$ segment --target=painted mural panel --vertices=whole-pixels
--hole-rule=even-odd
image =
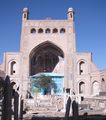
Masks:
[[[38,75],[31,76],[31,90],[33,94],[40,93],[38,94],[44,95],[48,94],[61,95],[63,94],[63,79],[64,77],[60,75],[52,73],[43,73],[43,75],[51,77],[51,78],[53,81],[53,86],[50,88],[45,89],[47,88],[41,88],[37,87],[34,83],[36,83],[33,81],[36,81],[40,76],[40,74]]]

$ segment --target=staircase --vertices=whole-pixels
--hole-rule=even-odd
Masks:
[[[35,106],[34,111],[43,112],[56,112],[56,104],[53,104],[52,102],[52,98],[49,96],[42,96],[44,97],[40,98],[37,99],[38,103],[36,107]]]
[[[26,102],[26,108],[28,108],[28,112],[39,113],[47,113],[50,112],[48,113],[56,112],[57,111],[57,107],[55,98],[54,98],[50,96],[37,96],[36,98],[32,99],[27,99]]]

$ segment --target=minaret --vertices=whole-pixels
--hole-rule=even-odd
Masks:
[[[66,49],[67,47],[67,52],[65,56],[65,60],[64,64],[65,62],[64,75],[64,85],[66,90],[74,91],[74,74],[73,72],[75,68],[74,67],[74,62],[75,62],[74,60],[75,56],[74,58],[76,51],[76,46],[75,37],[74,22],[74,12],[73,8],[69,8],[67,12],[67,25],[68,23],[67,27],[68,25],[67,32],[67,44]]]
[[[69,23],[70,28],[69,26],[70,29],[68,29],[69,37],[69,42],[68,40],[69,48],[71,48],[69,51],[73,52],[71,53],[76,52],[76,45],[75,34],[74,21],[74,12],[73,8],[69,8],[67,12],[67,19]]]
[[[27,28],[26,30],[25,25],[28,21],[29,12],[28,8],[24,8],[22,12],[22,25],[21,38],[20,47],[20,51],[24,51],[26,50],[22,50],[27,46],[24,45],[25,41],[26,41],[28,40],[24,38],[27,38],[24,36],[27,36]]]
[[[22,20],[28,20],[28,16],[29,12],[28,8],[24,8],[23,11]]]
[[[68,21],[69,20],[73,20],[74,22],[74,13],[73,8],[69,8],[67,14]]]

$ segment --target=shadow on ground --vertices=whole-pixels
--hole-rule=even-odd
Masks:
[[[86,115],[86,114],[82,116],[79,116],[79,120],[106,120],[106,116],[100,115]],[[59,117],[37,117],[35,116],[30,119],[32,120],[65,120],[65,118]],[[69,120],[73,120],[71,116],[69,119]]]

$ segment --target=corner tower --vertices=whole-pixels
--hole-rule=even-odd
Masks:
[[[70,92],[73,91],[74,87],[73,89],[74,84],[73,86],[74,82],[74,71],[73,73],[74,69],[74,58],[76,51],[76,42],[75,37],[74,22],[74,12],[73,8],[69,8],[67,12],[67,40],[66,38],[67,44],[67,50],[65,56],[65,67],[64,72],[65,70],[64,80],[65,78],[64,82],[65,80],[64,85],[65,89],[69,90]]]
[[[69,20],[73,20],[74,22],[74,12],[73,8],[69,8],[67,14],[68,21]]]
[[[28,20],[29,11],[28,8],[24,8],[23,11],[22,20]]]
[[[74,20],[74,12],[73,8],[69,8],[67,12],[68,28],[68,34],[69,40],[68,43],[70,48],[71,46],[71,50],[68,51],[71,51],[71,53],[76,52],[76,47],[75,34]]]

